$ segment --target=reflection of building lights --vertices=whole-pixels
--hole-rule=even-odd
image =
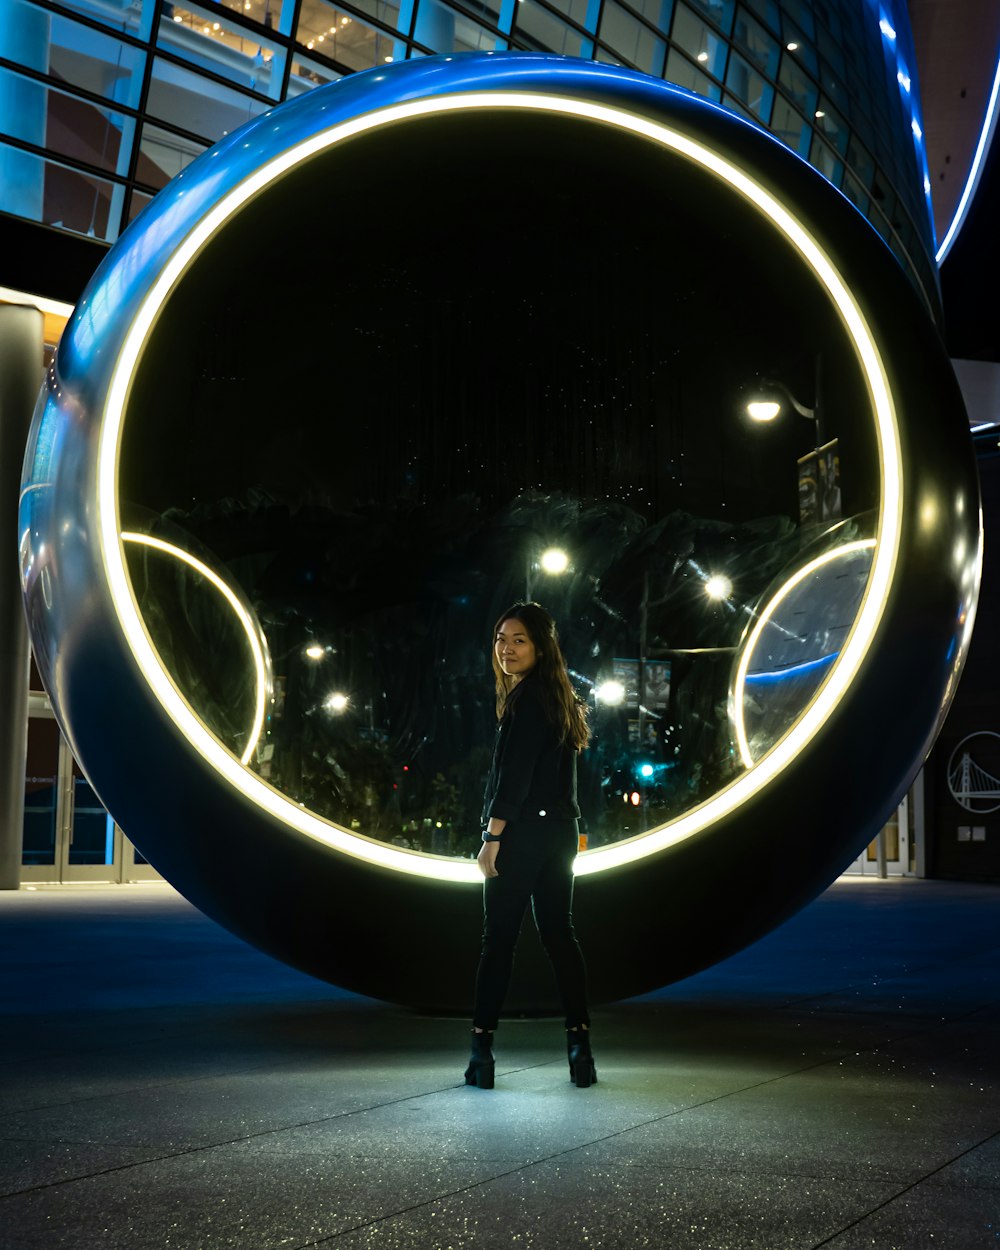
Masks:
[[[783,600],[808,576],[835,559],[862,550],[875,548],[875,539],[864,539],[844,544],[826,552],[804,565],[781,586],[761,612],[744,646],[737,670],[733,693],[733,714],[738,748],[742,762],[748,770],[756,763],[750,751],[743,713],[745,688],[749,667],[764,629]]]
[[[879,532],[867,592],[842,652],[825,684],[790,732],[747,773],[692,810],[637,837],[585,853],[577,861],[578,876],[603,871],[656,854],[703,831],[749,801],[773,781],[818,734],[858,673],[882,620],[896,568],[902,532],[902,462],[896,416],[880,352],[860,306],[819,242],[788,207],[782,187],[772,189],[699,139],[642,114],[555,92],[485,89],[418,98],[367,111],[310,134],[244,174],[197,219],[185,225],[180,243],[163,253],[162,266],[143,297],[121,341],[101,412],[96,454],[95,515],[96,535],[111,600],[126,642],[142,674],[177,729],[229,785],[280,822],[344,854],[400,872],[482,886],[476,864],[394,847],[360,835],[302,808],[243,767],[223,749],[180,696],[151,645],[133,601],[119,538],[118,457],[127,402],[138,364],[162,307],[196,258],[232,217],[276,180],[338,144],[389,125],[440,115],[521,110],[529,114],[578,118],[653,142],[713,177],[763,217],[806,266],[836,312],[863,375],[870,403],[878,458],[882,467]]]
[[[323,659],[326,653],[326,648],[319,644],[311,644],[305,648],[305,654],[310,660],[317,661]]]
[[[558,575],[566,571],[569,565],[569,558],[567,553],[559,548],[550,548],[543,552],[540,558],[540,566],[547,573]]]
[[[633,806],[638,806],[640,802],[640,796],[637,791],[633,791],[630,796],[630,800]]]
[[[614,680],[608,680],[595,689],[595,696],[598,701],[609,706],[616,706],[622,703],[625,697],[625,689],[622,683]]]
[[[329,710],[336,713],[342,712],[347,708],[349,701],[348,697],[340,692],[333,692],[326,700],[324,706]]]
[[[732,584],[729,579],[720,574],[716,574],[709,577],[705,584],[705,592],[711,598],[719,600],[728,598],[732,591]]]
[[[161,539],[137,532],[122,532],[122,541],[149,547],[181,561],[193,569],[220,592],[232,609],[245,633],[253,659],[255,678],[255,703],[253,720],[247,744],[240,758],[241,764],[248,764],[263,729],[265,714],[265,705],[268,695],[268,665],[261,638],[247,610],[229,585],[212,569],[183,549]]]
[[[766,422],[775,419],[780,412],[780,404],[775,401],[751,401],[746,406],[747,413],[754,421]]]
[[[799,46],[798,42],[792,41],[788,43],[787,42],[786,47],[789,52],[794,52],[798,50]]]

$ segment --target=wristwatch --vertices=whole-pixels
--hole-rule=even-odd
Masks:
[[[484,843],[489,842],[499,842],[502,840],[501,835],[490,834],[488,827],[485,827],[482,832],[482,840]]]

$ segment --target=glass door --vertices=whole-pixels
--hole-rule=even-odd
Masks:
[[[857,875],[882,877],[910,875],[914,873],[911,810],[911,797],[908,793],[878,835],[846,871],[845,875]]]
[[[56,723],[46,694],[33,691],[29,698],[28,746],[25,785],[24,837],[21,875],[24,882],[104,882],[113,883],[160,879],[158,873],[142,858],[105,810],[77,764]]]

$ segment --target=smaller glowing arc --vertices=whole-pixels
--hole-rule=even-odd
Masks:
[[[233,610],[245,634],[253,657],[255,680],[255,701],[254,714],[248,742],[240,758],[241,764],[245,765],[249,763],[263,730],[266,711],[267,685],[267,661],[251,617],[232,589],[215,571],[184,549],[158,538],[137,532],[121,532],[122,541],[150,547],[185,563],[217,589]]]
[[[876,539],[864,539],[841,545],[823,553],[797,570],[778,590],[760,613],[743,649],[734,683],[733,712],[738,749],[744,766],[749,769],[756,763],[750,752],[743,713],[743,702],[748,670],[754,653],[764,629],[783,600],[808,576],[836,558],[861,550],[874,548]]]

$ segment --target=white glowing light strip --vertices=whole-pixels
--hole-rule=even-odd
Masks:
[[[44,314],[59,316],[68,319],[73,313],[74,305],[65,303],[34,294],[0,286],[0,303],[6,303],[18,305],[28,304],[35,307]]]
[[[832,549],[815,558],[800,569],[782,585],[762,611],[746,643],[738,666],[734,687],[734,707],[733,711],[738,747],[743,764],[748,769],[754,766],[754,760],[749,748],[743,712],[743,703],[748,670],[761,635],[777,608],[790,592],[808,576],[834,559],[860,550],[869,549],[875,546],[874,538],[852,542]]]
[[[267,682],[267,662],[253,622],[245,608],[228,584],[208,566],[183,549],[158,538],[136,532],[122,532],[122,541],[146,546],[170,555],[188,565],[213,585],[222,595],[232,608],[246,636],[253,658],[256,690],[254,715],[248,742],[240,759],[241,765],[247,765],[262,734],[266,712]]]
[[[859,306],[820,246],[775,196],[717,153],[676,130],[622,110],[574,98],[497,91],[411,101],[357,117],[309,138],[250,174],[197,223],[170,257],[144,300],[124,340],[111,381],[102,422],[98,455],[97,531],[112,600],[126,638],[142,673],[179,729],[226,781],[286,825],[356,858],[399,871],[454,882],[480,882],[475,863],[396,848],[350,832],[303,809],[240,765],[194,716],[159,663],[133,602],[118,533],[117,498],[117,458],[129,388],[148,334],[163,303],[202,248],[235,212],[273,180],[337,142],[389,124],[451,111],[515,109],[585,118],[649,139],[711,172],[767,217],[811,269],[833,302],[857,353],[872,401],[882,473],[882,510],[879,541],[864,601],[838,663],[796,727],[754,769],[684,817],[636,838],[582,854],[576,862],[580,876],[635,861],[688,838],[750,799],[784,768],[820,728],[856,674],[880,620],[892,579],[900,537],[902,480],[895,415],[881,358]]]
[[[936,260],[939,265],[944,261],[963,225],[979,182],[1000,114],[1000,59],[998,59],[986,115],[966,184],[951,223],[936,254]]]

